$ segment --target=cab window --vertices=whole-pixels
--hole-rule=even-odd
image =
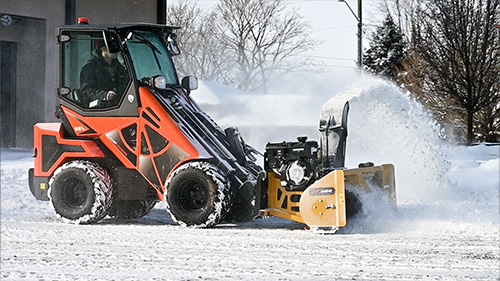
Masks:
[[[62,43],[62,86],[67,89],[60,97],[84,109],[99,109],[116,106],[120,101],[130,81],[126,67],[122,56],[120,52],[112,53],[108,51],[104,39],[103,32],[73,32],[70,31],[62,33],[70,39]]]
[[[126,42],[133,63],[137,80],[141,81],[141,80],[154,77],[160,75],[165,76],[166,84],[171,85],[178,85],[178,78],[168,51],[157,33],[153,31],[137,30],[131,30],[128,37],[131,38]]]

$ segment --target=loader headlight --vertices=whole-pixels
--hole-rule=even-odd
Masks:
[[[166,80],[165,76],[163,76],[159,75],[161,76],[156,76],[154,79],[154,84],[155,88],[160,89],[166,89]]]
[[[309,177],[307,177],[307,167],[303,165],[297,160],[288,165],[286,169],[286,174],[287,180],[292,182],[295,185],[301,185],[305,183],[309,180]]]

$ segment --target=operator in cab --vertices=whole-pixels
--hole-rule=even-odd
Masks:
[[[118,104],[119,98],[123,93],[128,83],[129,78],[126,69],[117,59],[118,53],[110,53],[103,41],[99,41],[98,46],[99,47],[92,52],[92,57],[82,69],[80,75],[81,92],[84,99],[84,104],[89,106],[88,108],[110,106]]]

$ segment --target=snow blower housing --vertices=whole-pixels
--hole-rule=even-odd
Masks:
[[[307,141],[307,137],[298,137],[296,142],[268,143],[266,147],[265,159],[266,183],[262,187],[267,191],[262,193],[261,202],[267,202],[261,205],[261,214],[265,216],[272,215],[305,223],[310,227],[324,231],[335,231],[340,227],[345,226],[348,218],[352,217],[360,211],[361,205],[358,195],[362,192],[369,193],[376,189],[385,192],[390,201],[395,202],[394,166],[389,164],[376,167],[371,163],[360,164],[360,168],[354,169],[344,169],[347,132],[347,118],[350,104],[346,102],[342,111],[338,112],[337,120],[341,120],[340,124],[336,123],[333,114],[326,119],[320,120],[320,144],[315,141]]]
[[[75,25],[56,28],[58,59],[56,102],[56,114],[62,121],[57,123],[39,123],[34,125],[34,167],[29,172],[30,190],[37,199],[50,201],[59,216],[72,223],[94,223],[107,216],[122,218],[138,218],[147,214],[159,199],[166,201],[171,216],[178,224],[205,227],[213,226],[224,220],[247,221],[259,214],[280,216],[305,223],[312,227],[338,228],[345,225],[346,208],[345,181],[369,192],[373,185],[394,194],[394,176],[391,168],[373,167],[350,170],[344,170],[346,120],[338,127],[332,119],[321,123],[322,138],[320,144],[303,137],[297,142],[269,143],[266,148],[264,169],[256,164],[255,149],[245,144],[237,128],[231,127],[223,130],[198,106],[188,93],[198,87],[196,78],[188,76],[179,81],[171,57],[180,53],[175,38],[176,27],[151,24],[121,24],[113,26]]]

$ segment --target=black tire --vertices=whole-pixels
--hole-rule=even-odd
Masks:
[[[140,218],[148,214],[156,204],[158,200],[123,200],[119,201],[114,201],[108,215],[115,218],[122,219],[131,219]]]
[[[207,227],[211,227],[219,223],[224,217],[230,208],[231,196],[228,181],[219,169],[211,164],[202,162],[191,162],[182,165],[176,169],[167,183],[165,195],[167,203],[167,208],[173,220],[183,226]]]
[[[97,164],[89,161],[78,160],[62,164],[54,173],[49,182],[49,197],[52,204],[57,215],[72,223],[81,224],[88,224],[97,222],[108,214],[112,201],[113,188],[111,179],[106,170]]]

